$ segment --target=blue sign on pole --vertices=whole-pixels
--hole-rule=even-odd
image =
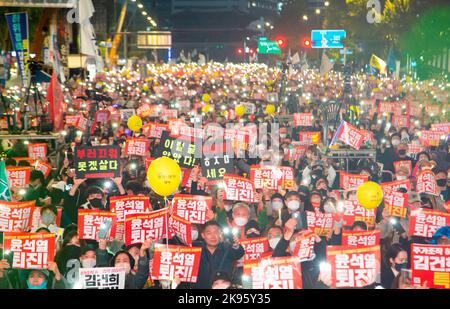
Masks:
[[[311,34],[312,48],[344,48],[343,41],[346,37],[346,30],[312,30]]]
[[[28,23],[28,17],[27,13],[10,13],[6,15],[5,13],[10,34],[13,47],[16,53],[17,62],[20,75],[23,85],[26,86],[28,85],[28,70],[29,48]]]

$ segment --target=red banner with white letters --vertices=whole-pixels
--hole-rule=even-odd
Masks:
[[[138,156],[147,157],[149,153],[149,141],[148,139],[138,138],[130,138],[126,140],[124,151],[125,155],[134,155]]]
[[[6,168],[6,174],[8,179],[8,183],[10,188],[23,188],[28,186],[29,185],[29,181],[31,169],[32,168],[27,166],[23,167],[13,167],[9,166],[7,167]]]
[[[411,247],[411,258],[412,280],[412,286],[426,286],[430,288],[441,289],[450,289],[450,263],[448,262],[450,259],[450,245],[433,245],[417,244],[413,243]]]
[[[440,192],[436,182],[434,173],[430,170],[425,170],[421,172],[420,172],[417,178],[416,192],[420,194],[421,193],[432,194],[430,195],[439,196]]]
[[[116,213],[105,211],[95,210],[80,209],[78,212],[78,234],[80,239],[91,240],[95,240],[106,239],[111,241],[115,238],[116,230],[116,223],[117,217]],[[102,230],[105,237],[100,238],[98,233]]]
[[[422,209],[418,209],[411,212],[409,220],[409,230],[408,232],[409,236],[416,236],[420,237],[431,238],[439,228],[446,226],[450,226],[450,214],[442,212],[435,210]]]
[[[404,218],[406,218],[408,202],[408,194],[394,191],[386,191],[383,195],[384,200],[385,208],[387,211],[389,216],[394,216]]]
[[[164,208],[147,214],[130,214],[125,217],[125,244],[128,245],[139,243],[142,243],[146,240],[150,239],[156,241],[163,239],[166,235],[168,227],[168,209]]]
[[[34,210],[35,206],[35,201],[21,202],[16,202],[0,201],[0,232],[25,232],[29,231],[31,226],[32,220],[32,214]]]
[[[35,144],[29,144],[28,147],[28,156],[33,159],[35,160],[39,159],[43,159],[47,157],[47,144],[43,143],[37,143]]]
[[[369,175],[352,174],[342,171],[339,172],[340,176],[340,187],[345,190],[355,189],[355,190],[362,184],[368,181],[369,179]]]
[[[244,260],[244,261],[251,260],[259,260],[261,257],[261,255],[269,251],[269,246],[267,237],[261,237],[257,238],[253,238],[245,240],[242,240],[240,243],[243,247],[245,251]]]
[[[362,231],[342,230],[342,246],[355,247],[370,246],[368,247],[380,245],[380,230],[366,231]]]
[[[225,193],[224,200],[237,201],[247,202],[251,203],[255,202],[255,190],[253,182],[248,179],[239,176],[231,175],[225,175],[223,181]]]
[[[173,213],[195,224],[203,224],[208,220],[207,215],[208,211],[212,211],[212,197],[198,195],[180,194],[175,194],[173,200]]]

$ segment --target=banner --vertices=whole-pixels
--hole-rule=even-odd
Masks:
[[[176,236],[185,244],[191,246],[192,244],[192,234],[191,222],[180,217],[174,214],[168,220],[169,239],[175,236]]]
[[[252,289],[302,289],[302,280],[301,267],[297,257],[279,257],[277,258],[263,258],[259,261],[252,261],[252,260],[244,262],[244,276],[243,281],[247,280],[251,280],[252,285]]]
[[[252,181],[242,177],[234,175],[225,175],[223,184],[225,192],[224,200],[236,201],[247,202],[251,203],[255,202],[255,189]]]
[[[189,138],[183,137],[174,138],[167,132],[163,132],[160,142],[156,151],[155,158],[158,158],[163,156],[168,157],[174,160],[183,168],[192,168],[199,163],[198,161],[201,154],[197,153],[200,149],[196,150],[196,143]]]
[[[375,209],[368,210],[362,207],[357,201],[353,201],[345,200],[344,203],[344,212],[343,214],[344,226],[351,226],[356,221],[361,221],[365,222],[369,227],[374,226],[375,222],[376,214]]]
[[[111,196],[109,202],[110,200],[110,211],[117,214],[116,239],[123,241],[125,230],[125,226],[124,224],[126,216],[132,214],[148,213],[151,209],[149,197],[143,196]]]
[[[362,184],[368,181],[369,179],[369,175],[351,174],[343,171],[339,171],[340,183],[340,188],[346,190],[355,190]]]
[[[93,178],[112,178],[120,176],[120,146],[109,146],[79,147],[75,148],[74,164],[76,173],[76,179]]]
[[[440,191],[438,187],[436,182],[434,173],[430,170],[423,170],[417,177],[416,192],[420,194],[420,193],[424,193],[436,196],[440,196]]]
[[[393,126],[399,130],[400,129],[404,127],[409,128],[410,126],[410,116],[408,115],[393,115],[392,120],[392,126]]]
[[[134,155],[138,156],[147,157],[149,153],[149,141],[148,139],[140,138],[128,138],[126,141],[125,146],[125,150],[124,148],[125,155]]]
[[[296,161],[302,158],[305,154],[306,150],[308,146],[302,145],[297,145],[293,143],[291,144],[292,146],[292,148],[288,148],[288,154],[289,161]]]
[[[32,168],[27,166],[21,167],[12,167],[8,166],[7,168],[6,166],[6,173],[10,189],[11,188],[23,188],[28,186],[29,185],[29,181],[31,169]]]
[[[212,197],[208,196],[197,195],[181,194],[175,194],[172,203],[173,213],[182,218],[191,222],[195,224],[204,224],[208,220],[207,215],[208,211],[212,211]]]
[[[450,214],[434,210],[418,209],[411,212],[409,220],[409,227],[408,236],[416,236],[429,238],[433,237],[433,236],[438,229],[444,226],[450,226]]]
[[[247,131],[243,128],[226,128],[224,131],[223,140],[226,141],[230,141],[233,148],[238,149],[244,150],[248,150],[251,144],[254,145],[254,140],[250,138],[251,133]]]
[[[408,194],[394,191],[385,191],[383,196],[384,200],[385,208],[387,211],[389,216],[394,216],[404,218],[406,218],[407,213],[408,199]]]
[[[53,129],[56,133],[63,129],[64,124],[63,117],[63,113],[65,112],[64,97],[63,89],[61,85],[58,80],[56,70],[52,73],[51,81],[48,88],[47,93],[46,99],[49,104],[49,114],[53,124]]]
[[[408,191],[412,190],[411,189],[411,181],[408,179],[404,179],[406,180],[401,180],[383,183],[380,184],[382,188],[383,192],[392,191],[398,191],[399,188],[404,188]]]
[[[440,133],[446,135],[450,134],[450,122],[446,123],[431,124],[431,131],[433,131],[442,132]]]
[[[55,252],[55,234],[30,233],[4,233],[3,238],[3,249],[6,254],[13,254],[11,267],[17,269],[47,269],[48,263],[54,260]]]
[[[78,233],[80,239],[89,240],[95,240],[106,239],[111,241],[115,238],[117,217],[115,213],[106,211],[94,210],[78,209]]]
[[[143,134],[149,138],[152,138],[161,139],[162,133],[169,130],[167,124],[153,123],[148,123],[142,127],[143,129]]]
[[[153,280],[173,280],[177,275],[182,282],[190,282],[194,283],[197,282],[197,278],[200,262],[202,248],[198,247],[190,247],[157,244],[156,243],[153,259],[152,271],[151,275]]]
[[[439,146],[441,137],[443,135],[442,132],[428,130],[422,130],[420,135],[419,140],[422,146],[426,147]]]
[[[5,14],[8,26],[13,48],[16,53],[17,64],[18,68],[18,74],[21,78],[22,84],[25,88],[29,83],[29,71],[28,67],[29,53],[29,36],[28,17],[27,13],[9,13]]]
[[[359,247],[366,246],[370,247],[375,246],[380,246],[380,230],[366,231],[360,231],[342,230],[342,246],[353,247]]]
[[[216,149],[216,144],[212,144],[209,148],[205,145],[203,147],[203,157],[201,163],[202,175],[204,175],[209,181],[222,180],[225,174],[230,174],[234,173],[234,162],[233,155],[229,156],[231,155],[226,151],[230,151],[234,154],[232,147],[230,143],[224,143],[219,145],[219,149]]]
[[[324,213],[318,212],[306,211],[308,229],[312,231],[318,236],[326,236],[332,231],[333,227],[333,215],[330,213]]]
[[[49,163],[38,160],[37,160],[33,166],[35,170],[40,171],[43,173],[45,178],[47,178],[52,170],[52,166]]]
[[[355,127],[344,121],[342,121],[341,125],[340,125],[335,134],[331,143],[333,145],[336,139],[336,138],[341,141],[345,144],[357,150],[359,150],[364,140],[364,136],[360,131],[360,130]]]
[[[244,259],[244,261],[253,260],[258,260],[260,259],[262,254],[269,252],[269,245],[267,237],[259,237],[257,238],[253,238],[240,241],[240,243],[243,247],[245,252]]]
[[[314,232],[313,232],[309,230],[304,230],[306,231],[301,231],[301,240],[298,240],[299,236],[296,237],[297,242],[294,250],[293,255],[299,259],[299,262],[307,261],[312,260],[315,256],[314,252],[315,236]]]
[[[255,189],[261,189],[265,188],[271,190],[277,190],[281,187],[285,189],[293,190],[295,185],[294,172],[293,167],[273,166],[251,166],[250,173],[250,178],[254,183]]]
[[[411,258],[412,280],[412,286],[423,286],[426,281],[429,288],[444,289],[450,289],[450,265],[448,261],[450,260],[450,245],[431,245],[417,244],[413,243],[411,247]]]
[[[305,145],[307,146],[312,145],[316,145],[320,143],[321,139],[321,132],[306,132],[303,131],[299,132],[299,142],[301,145]]]
[[[327,246],[327,261],[331,264],[332,284],[332,288],[360,288],[374,283],[380,270],[380,246],[376,246],[359,248],[354,248],[342,246]]]
[[[395,161],[394,164],[395,173],[397,174],[401,168],[405,168],[408,169],[408,175],[406,176],[410,177],[412,173],[412,164],[410,160],[406,160],[402,161]]]
[[[86,130],[88,122],[88,119],[82,116],[79,116],[76,125],[75,125],[77,129],[84,132]]]
[[[83,268],[79,267],[79,275],[80,289],[125,289],[125,278],[126,276],[125,269],[121,268],[111,267],[87,268]]]
[[[294,122],[294,126],[298,126],[305,127],[313,126],[313,120],[314,118],[312,113],[295,113],[293,114]]]
[[[35,205],[35,201],[21,202],[14,202],[0,201],[0,232],[26,232],[30,230],[31,222],[31,216],[33,212]]]
[[[403,110],[402,106],[403,106],[402,102],[398,101],[390,102],[392,101],[383,101],[379,103],[378,113],[381,114],[379,115],[383,114],[383,116],[388,116],[392,113],[394,114],[393,121],[395,116],[398,116],[397,117],[402,115],[403,114]],[[394,125],[394,120],[393,123]]]
[[[125,243],[127,246],[133,244],[142,243],[146,240],[150,239],[156,241],[163,239],[166,235],[167,231],[165,230],[168,228],[167,223],[168,209],[164,208],[147,214],[130,214],[125,217]]]
[[[47,156],[47,144],[45,143],[37,143],[35,144],[29,144],[28,147],[28,156],[33,159],[36,160],[41,159],[45,159]]]

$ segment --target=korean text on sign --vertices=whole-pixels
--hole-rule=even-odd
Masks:
[[[25,187],[29,185],[29,181],[31,169],[30,167],[12,167],[8,166],[7,168],[6,166],[6,172],[8,180],[9,186],[11,188],[21,188]]]
[[[131,214],[126,216],[125,221],[125,242],[127,245],[139,243],[142,243],[146,240],[150,239],[156,241],[164,238],[166,234],[168,210],[169,209],[165,208],[160,210],[152,212],[148,214]]]
[[[75,156],[74,165],[75,163],[76,176],[78,179],[89,178],[111,178],[120,176],[120,146],[96,146],[94,147],[83,147],[75,148]]]
[[[440,227],[446,226],[450,226],[450,214],[434,210],[417,209],[411,212],[410,219],[409,230],[408,232],[410,236],[415,236],[431,238]]]
[[[225,175],[224,177],[225,195],[224,199],[226,200],[248,202],[253,203],[255,200],[255,190],[252,182],[245,178],[237,176],[229,175]]]
[[[301,231],[301,240],[297,239],[297,243],[293,253],[293,255],[299,259],[299,262],[307,261],[313,259],[315,255],[314,251],[315,237],[314,232],[313,232],[309,230],[304,230],[306,231]]]
[[[369,226],[373,226],[375,223],[375,210],[373,209],[369,210],[362,207],[357,201],[353,201],[345,200],[344,203],[344,212],[343,214],[344,226],[350,226],[356,221],[364,221]]]
[[[368,175],[353,174],[347,173],[343,171],[340,171],[340,187],[345,190],[355,189],[359,187],[362,184],[368,181]]]
[[[124,224],[126,215],[133,214],[147,213],[151,210],[150,204],[149,197],[139,196],[118,196],[116,197],[110,197],[110,211],[117,214],[117,223],[116,236],[118,240],[122,240],[124,236],[125,230]]]
[[[12,268],[23,269],[47,269],[48,263],[49,262],[54,260],[55,252],[55,234],[25,233],[4,233],[4,252],[12,255]]]
[[[337,288],[343,288],[347,287],[354,288],[360,288],[371,284],[375,282],[378,273],[380,269],[380,247],[376,246],[359,248],[355,248],[340,246],[327,246],[327,261],[331,264],[332,274],[332,287]]]
[[[204,224],[207,220],[207,212],[212,210],[212,197],[202,196],[198,195],[178,194],[173,197],[173,205],[174,213],[182,218],[191,222],[195,224]]]
[[[358,231],[342,230],[342,246],[354,247],[369,246],[369,247],[374,246],[378,246],[380,243],[380,230],[368,231]]]
[[[112,212],[105,211],[91,210],[86,210],[78,210],[78,231],[80,239],[91,240],[99,240],[99,234],[100,230],[106,230],[106,234],[109,241],[115,238],[116,230],[116,214]]]
[[[254,238],[241,241],[241,245],[242,245],[245,251],[244,260],[258,260],[261,256],[264,253],[269,251],[269,246],[267,237],[261,237],[259,238]]]
[[[331,213],[325,213],[317,212],[307,211],[306,210],[308,230],[309,229],[319,236],[325,236],[332,230],[333,226],[333,217]]]
[[[294,178],[294,172],[293,168],[289,167],[265,166],[262,167],[258,166],[252,166],[250,172],[250,178],[254,183],[256,189],[260,189],[264,188],[277,190],[280,186],[286,189],[293,189],[295,181]]]
[[[411,251],[412,286],[423,286],[427,281],[427,286],[431,288],[439,288],[450,289],[450,245],[434,245],[412,244]]]
[[[28,147],[28,156],[34,160],[46,158],[47,154],[47,145],[44,143],[38,143],[36,144],[29,144]]]
[[[404,179],[406,180],[401,180],[383,183],[380,184],[382,188],[383,192],[392,191],[398,191],[399,188],[405,188],[408,192],[411,188],[411,181],[408,179]]]
[[[113,267],[107,268],[79,268],[79,282],[81,282],[81,289],[125,289],[125,269]]]
[[[384,192],[384,200],[385,208],[387,209],[389,217],[390,216],[394,216],[398,217],[405,218],[407,213],[408,199],[408,194],[406,193],[397,192],[393,191],[388,191]]]
[[[191,222],[180,217],[174,214],[169,218],[168,222],[169,226],[168,228],[169,232],[169,239],[173,237],[173,236],[177,236],[183,243],[187,245],[191,245],[192,243],[192,233]]]
[[[35,201],[21,202],[14,202],[0,201],[0,232],[26,232],[30,230],[32,215],[35,205]]]
[[[126,139],[125,150],[125,154],[128,155],[133,155],[145,157],[148,156],[149,150],[149,139],[137,138]]]
[[[154,254],[152,269],[152,279],[157,280],[173,280],[177,275],[182,282],[197,282],[198,271],[199,267],[202,248],[196,247],[190,247],[156,244]]]

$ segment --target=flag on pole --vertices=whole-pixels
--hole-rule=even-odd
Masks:
[[[7,201],[11,201],[11,195],[9,187],[8,180],[6,172],[5,162],[4,161],[0,161],[0,200]]]
[[[359,150],[364,140],[364,136],[360,130],[346,122],[347,121],[342,121],[333,138],[331,142],[329,147],[331,147],[337,139],[350,146],[355,149]]]
[[[381,74],[386,74],[387,70],[387,65],[385,61],[378,57],[374,54],[372,54],[372,56],[370,60],[370,66],[374,68],[379,70]]]
[[[333,69],[334,64],[332,63],[328,57],[325,52],[322,55],[322,60],[320,68],[320,74],[323,76],[328,72]]]
[[[63,91],[61,86],[58,80],[56,71],[54,71],[52,75],[51,81],[48,90],[46,99],[49,104],[50,112],[50,118],[52,119],[54,126],[54,130],[57,131],[62,130],[64,125],[63,116]]]

